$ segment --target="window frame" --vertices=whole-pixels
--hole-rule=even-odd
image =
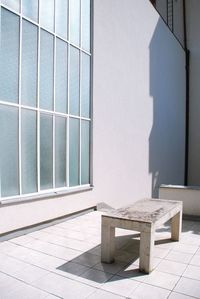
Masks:
[[[20,0],[20,7],[19,12],[16,11],[4,4],[0,3],[0,14],[1,12],[1,7],[20,17],[19,23],[20,28],[19,45],[19,78],[18,85],[19,99],[18,103],[13,103],[1,100],[0,101],[0,105],[14,107],[18,108],[19,124],[18,130],[19,136],[18,142],[19,160],[19,168],[18,172],[19,178],[19,195],[4,197],[0,197],[0,203],[4,204],[16,202],[22,202],[28,200],[40,199],[60,195],[64,195],[90,190],[93,188],[93,96],[93,46],[93,0],[90,1],[90,52],[89,52],[81,47],[82,43],[81,39],[82,35],[82,18],[81,20],[82,5],[81,5],[84,0],[80,0],[80,40],[79,45],[76,45],[69,40],[70,24],[69,11],[70,11],[68,2],[68,35],[67,40],[56,33],[56,25],[55,0],[54,3],[54,32],[40,25],[40,0],[38,3],[38,23],[22,14],[22,0]],[[22,24],[23,20],[27,21],[36,26],[38,30],[37,71],[37,96],[36,100],[37,102],[36,107],[27,106],[21,103],[21,95],[22,51]],[[36,176],[37,192],[22,194],[22,170],[21,129],[22,109],[34,111],[36,112],[37,127],[36,148],[37,155],[36,160],[37,174]],[[40,82],[40,73],[39,69],[40,57],[40,41],[41,29],[53,35],[54,42],[53,69],[53,107],[52,111],[39,108],[39,96],[40,90],[39,86]],[[40,185],[41,184],[40,179],[40,112],[48,115],[52,115],[53,121],[53,188],[49,189],[41,190]],[[67,113],[63,113],[55,111],[55,78],[56,56],[56,39],[58,38],[67,43],[68,49],[68,78],[67,82],[68,90],[68,109]],[[55,122],[56,116],[65,117],[67,124],[67,136],[66,147],[67,161],[66,172],[67,186],[56,188],[55,185],[56,180],[55,175]],[[79,74],[79,106],[80,114],[77,116],[69,114],[69,69],[70,47],[72,46],[79,50],[80,57],[79,64],[80,71]],[[79,185],[71,187],[69,185],[69,122],[70,118],[75,118],[79,120]],[[82,52],[90,56],[90,117],[85,117],[81,116],[81,73]],[[81,120],[90,122],[89,164],[89,184],[81,184]]]

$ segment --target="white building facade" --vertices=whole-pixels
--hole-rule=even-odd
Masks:
[[[184,184],[185,174],[186,110],[186,87],[185,52],[184,48],[149,1],[145,0],[96,0],[92,1],[86,0],[50,0],[47,10],[46,1],[17,1],[1,0],[1,75],[0,79],[1,173],[0,233],[4,233],[67,215],[96,206],[97,202],[105,202],[110,205],[117,207],[134,202],[140,198],[157,196],[160,184]],[[190,148],[189,165],[189,179],[192,172],[191,150]],[[184,33],[179,29],[179,38],[183,39]]]

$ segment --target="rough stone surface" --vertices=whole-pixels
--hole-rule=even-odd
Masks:
[[[144,222],[148,222],[153,223],[169,212],[177,206],[177,208],[180,204],[181,203],[177,201],[173,201],[158,199],[143,199],[136,202],[132,205],[131,205],[121,208],[114,210],[108,210],[107,216],[116,218],[127,219]]]

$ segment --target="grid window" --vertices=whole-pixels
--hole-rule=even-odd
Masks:
[[[20,20],[18,16],[12,13],[7,10],[2,8],[1,11],[1,31],[0,29],[1,35],[1,47],[0,68],[1,72],[0,77],[0,99],[10,102],[18,103],[19,97],[18,89],[19,73],[19,22]]]
[[[90,69],[91,62],[90,43],[90,22],[91,8],[90,0],[0,0],[0,27],[1,37],[0,67],[1,71],[0,78],[0,172],[0,198],[5,199],[20,198],[29,195],[34,195],[57,191],[68,191],[85,186],[90,186],[90,133],[91,129],[90,98],[90,82],[91,78]]]
[[[21,77],[21,101],[23,105],[26,105],[36,107],[37,95],[37,52],[38,44],[37,46],[38,36],[38,27],[25,20],[23,20],[22,23],[22,50]]]
[[[23,15],[27,17],[36,22],[38,21],[38,0],[22,0],[22,11]]]

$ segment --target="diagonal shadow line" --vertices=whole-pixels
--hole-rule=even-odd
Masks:
[[[116,250],[115,262],[111,264],[102,263],[100,255],[94,254],[94,250],[99,248],[100,244],[85,252],[56,268],[56,269],[68,274],[71,274],[78,277],[86,279],[93,282],[101,284],[108,280],[112,277],[112,280],[120,280],[127,279],[127,277],[136,278],[143,277],[147,275],[147,274],[140,272],[138,264],[135,264],[139,257],[139,247],[140,241],[138,238],[141,234],[130,234],[132,235],[119,236],[115,238],[117,244],[118,243],[129,240],[128,243]],[[155,241],[155,245],[168,243],[173,241],[170,239],[164,239]],[[98,269],[100,273],[98,274]],[[98,267],[96,267],[98,263]]]

